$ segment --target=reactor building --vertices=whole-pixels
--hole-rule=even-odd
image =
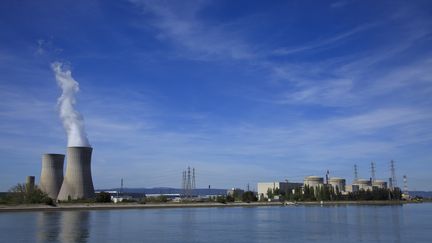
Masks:
[[[346,180],[342,178],[337,177],[333,177],[328,180],[328,184],[332,186],[334,191],[337,192],[345,192],[346,184]]]
[[[323,177],[317,176],[306,176],[304,180],[304,186],[307,186],[315,188],[315,189],[323,186],[324,185],[324,181]]]
[[[61,188],[58,195],[57,200],[65,201],[71,199],[83,199],[94,198],[95,194],[94,189],[91,172],[91,163],[92,147],[68,147],[67,152],[67,162],[66,171]]]
[[[63,171],[65,154],[44,154],[42,157],[42,167],[39,186],[42,191],[46,193],[49,197],[53,199],[57,199],[57,197],[63,182]]]

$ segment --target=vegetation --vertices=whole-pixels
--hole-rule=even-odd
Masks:
[[[16,186],[12,187],[6,195],[2,198],[1,203],[8,204],[38,204],[55,205],[54,200],[49,197],[36,186],[32,187],[29,187],[24,184],[17,184]]]
[[[155,197],[145,197],[145,202],[148,203],[164,203],[168,201],[168,198],[166,196],[162,195]]]
[[[236,198],[230,195],[227,195],[225,199],[226,199],[226,202],[235,202],[236,200]]]
[[[232,193],[232,194],[227,195],[227,201],[230,202],[238,201],[242,201],[242,197],[244,192],[243,191],[243,190],[238,189],[234,189]]]
[[[225,196],[217,196],[216,198],[216,202],[226,204],[227,202],[227,200]]]
[[[250,202],[256,202],[258,200],[257,197],[256,197],[254,192],[250,191],[247,191],[243,193],[242,197],[242,201],[245,202],[249,203]]]
[[[293,201],[337,201],[350,200],[354,201],[359,200],[401,200],[402,194],[399,188],[393,189],[395,190],[387,189],[374,188],[371,190],[361,190],[343,195],[338,188],[334,189],[332,186],[328,186],[324,185],[319,187],[313,187],[305,186],[302,188],[298,187],[293,190],[289,190],[286,192],[279,191],[269,189],[269,196],[268,198],[272,199],[276,195],[280,196],[280,200]]]
[[[99,192],[101,193],[97,193],[96,196],[95,201],[99,203],[110,203],[111,201],[111,195],[107,192]]]

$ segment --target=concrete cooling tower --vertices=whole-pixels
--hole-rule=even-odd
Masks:
[[[65,201],[69,199],[83,199],[94,198],[95,195],[94,190],[91,173],[91,163],[92,147],[68,147],[67,154],[67,160],[66,173],[59,194],[57,198],[59,200]]]
[[[64,161],[65,155],[61,154],[44,154],[42,158],[42,167],[39,188],[44,192],[51,198],[55,200],[57,197],[63,182],[63,171]]]

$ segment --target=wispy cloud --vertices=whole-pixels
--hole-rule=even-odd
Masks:
[[[194,53],[192,59],[212,59],[221,57],[225,58],[240,59],[249,59],[255,56],[250,48],[248,44],[235,37],[236,33],[230,33],[222,27],[224,25],[206,25],[197,18],[198,13],[207,3],[207,1],[189,1],[180,3],[175,1],[167,2],[140,0],[132,0],[130,1],[143,9],[144,13],[153,15],[155,18],[151,23],[160,31],[157,38],[170,41],[185,48]]]
[[[288,55],[306,51],[311,50],[323,48],[328,48],[336,44],[341,44],[344,40],[354,36],[357,34],[367,30],[377,25],[375,24],[365,24],[352,29],[342,33],[338,33],[330,37],[317,40],[306,44],[302,46],[295,47],[291,47],[279,48],[271,52],[275,55]]]
[[[355,1],[353,0],[343,0],[341,1],[336,1],[330,4],[330,7],[333,8],[341,8],[346,6],[352,3],[353,2]]]

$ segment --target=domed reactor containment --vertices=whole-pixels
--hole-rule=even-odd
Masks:
[[[91,163],[92,147],[68,147],[67,154],[67,162],[66,173],[59,193],[57,199],[63,201],[69,200],[94,198],[95,195],[91,172]]]

